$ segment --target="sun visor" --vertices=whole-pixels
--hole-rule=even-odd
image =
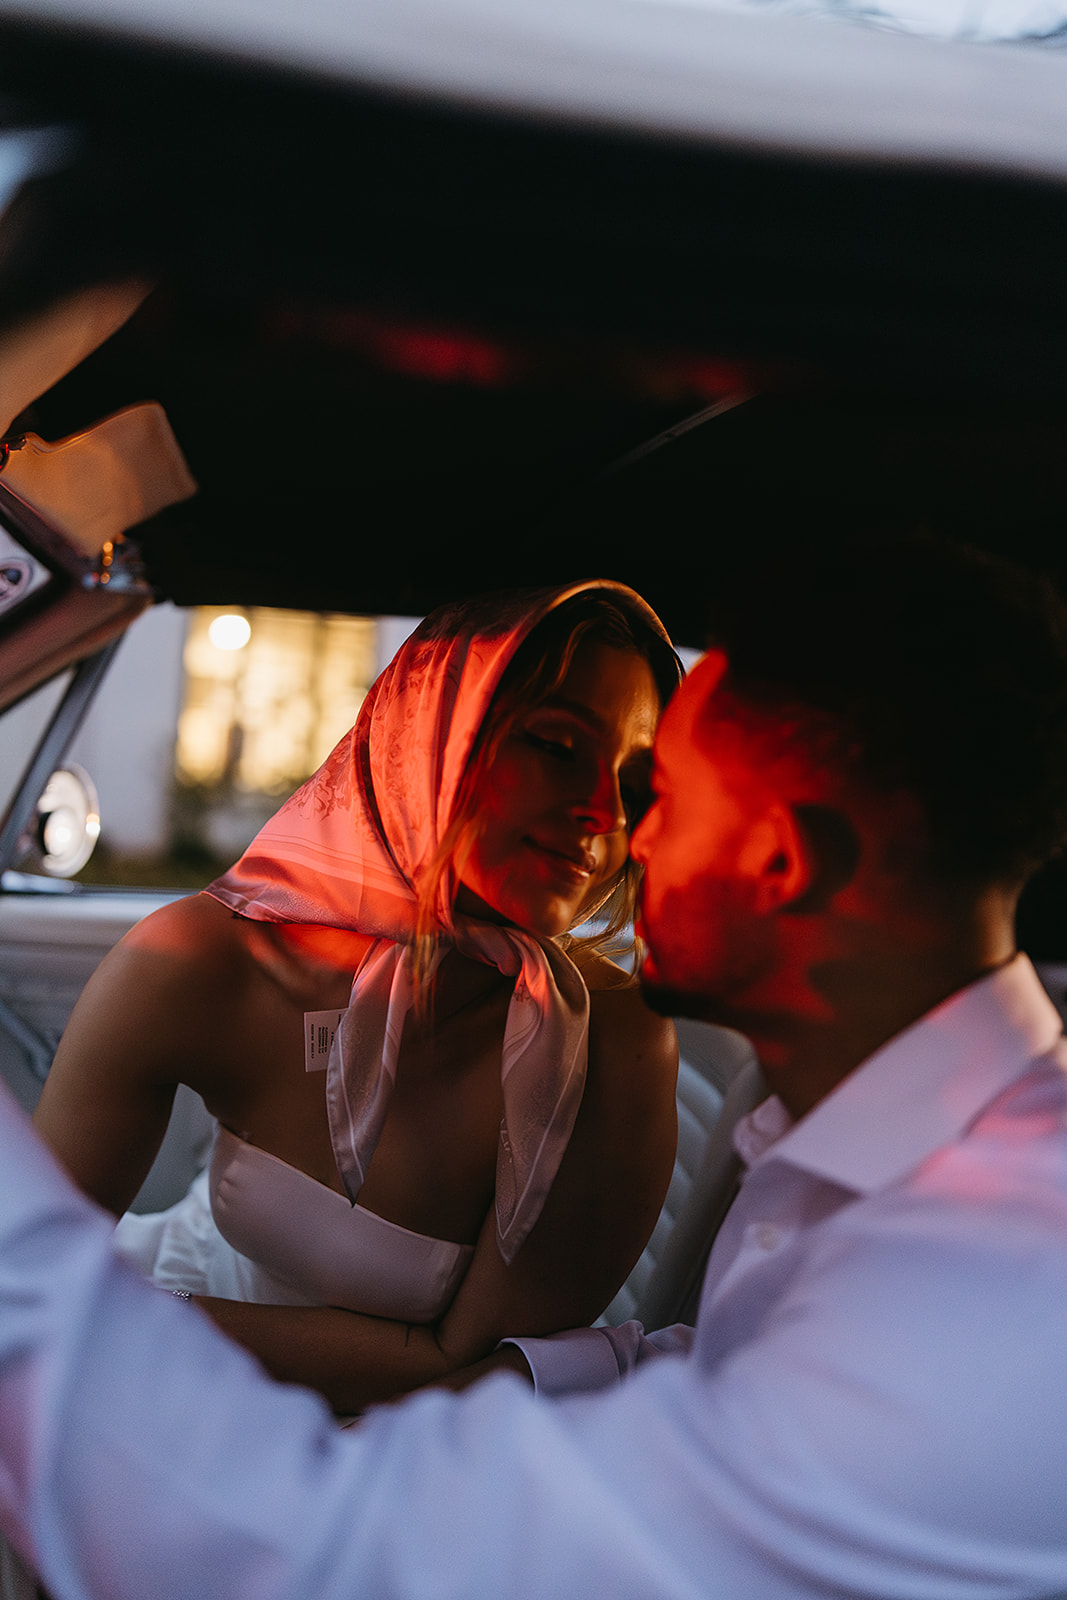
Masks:
[[[95,287],[68,297],[59,304],[18,323],[0,335],[0,436],[7,434],[18,415],[85,359],[128,321],[149,293],[150,286],[140,281]]]
[[[151,402],[126,408],[85,430],[50,444],[30,432],[0,445],[0,472],[4,486],[22,499],[85,557],[95,558],[105,546],[158,511],[190,497],[197,488],[161,406]],[[0,336],[0,438],[9,434],[16,418],[123,326],[141,305],[151,287],[140,280],[89,288],[19,323]]]
[[[190,497],[197,489],[160,405],[148,403],[126,409],[83,433],[50,445],[32,434],[0,444],[0,710],[12,704],[61,671],[89,657],[121,633],[153,602],[154,594],[142,575],[136,550],[124,539],[124,532],[165,507]]]
[[[1,461],[5,447],[0,445],[0,480],[70,541],[82,556],[93,558],[127,531],[168,506],[192,497],[197,488],[161,405],[151,402],[124,409],[88,430],[51,444],[30,433],[7,443],[7,462]]]
[[[0,710],[60,672],[94,653],[122,632],[155,598],[124,533],[162,510],[195,494],[196,485],[161,405],[151,401],[126,408],[83,431],[51,443],[29,432],[0,441]],[[57,308],[25,322],[0,339],[0,412],[7,426],[36,399],[108,338],[136,309],[145,295],[143,284],[79,293]]]

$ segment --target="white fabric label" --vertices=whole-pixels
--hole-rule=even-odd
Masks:
[[[334,1037],[338,1026],[347,1008],[341,1008],[308,1013],[304,1013],[305,1072],[314,1072],[326,1069]]]

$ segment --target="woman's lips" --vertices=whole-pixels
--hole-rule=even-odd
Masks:
[[[577,884],[584,885],[588,883],[598,866],[594,853],[579,846],[572,848],[560,848],[549,845],[529,836],[525,842],[547,860],[562,876],[570,878]]]

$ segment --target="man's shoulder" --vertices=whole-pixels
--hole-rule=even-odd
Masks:
[[[1027,1199],[1036,1201],[1040,1213],[1046,1214],[1050,1207],[1067,1214],[1067,1044],[1062,1041],[1052,1050],[1032,1060],[1027,1069],[994,1098],[962,1134],[933,1153],[915,1175],[912,1187],[917,1196],[936,1198],[962,1209],[974,1208],[987,1215],[1003,1205],[1018,1205]]]
[[[1034,1261],[1062,1274],[1067,1293],[1067,1052],[1059,1049],[1037,1058],[962,1131],[937,1148],[898,1181],[870,1193],[835,1216],[830,1232],[872,1253],[895,1252],[910,1260],[914,1286],[927,1268],[932,1279],[959,1269],[990,1289],[998,1279],[1026,1284]]]

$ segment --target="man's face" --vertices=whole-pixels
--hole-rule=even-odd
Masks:
[[[723,657],[712,653],[698,664],[670,704],[655,738],[654,803],[633,837],[632,854],[645,865],[637,929],[647,948],[640,979],[647,999],[657,1010],[740,1026],[752,1022],[751,1006],[765,1004],[776,961],[774,920],[759,914],[751,844],[763,809],[765,792],[746,742],[722,717],[716,728],[716,690],[726,666]]]

